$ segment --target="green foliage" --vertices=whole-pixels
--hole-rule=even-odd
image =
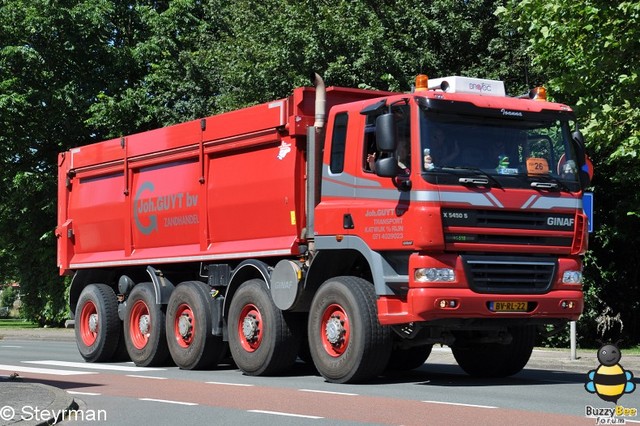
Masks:
[[[613,2],[606,0],[559,1],[537,0],[513,1],[497,13],[527,40],[527,52],[537,72],[546,77],[550,91],[555,99],[575,105],[596,171],[593,186],[595,205],[596,234],[591,238],[591,252],[585,263],[586,288],[588,305],[582,320],[591,323],[587,334],[593,339],[600,335],[606,339],[624,337],[628,344],[637,343],[640,330],[639,304],[640,282],[638,235],[633,229],[640,229],[640,193],[634,190],[640,183],[640,80],[637,75],[640,65],[640,3],[631,1]]]
[[[209,115],[216,110],[219,74],[215,49],[220,29],[220,1],[177,0],[166,3],[148,2],[134,2],[130,9],[130,18],[135,26],[128,28],[131,35],[117,51],[126,58],[124,62],[130,71],[131,78],[115,87],[106,87],[97,92],[95,100],[89,108],[87,123],[95,129],[101,129],[109,138]],[[123,25],[121,21],[113,25]]]
[[[7,307],[12,308],[13,304],[17,297],[17,293],[12,286],[6,286],[2,291],[0,298],[0,307]]]
[[[308,85],[310,71],[315,71],[322,75],[328,85],[408,91],[416,74],[422,72],[434,76],[475,73],[481,70],[486,74],[485,60],[490,57],[489,46],[491,41],[499,36],[493,11],[500,2],[493,0],[472,0],[466,1],[438,0],[418,3],[405,0],[394,2],[305,0],[296,2],[241,0],[228,3],[222,12],[224,19],[221,41],[215,48],[220,59],[220,94],[218,100],[220,108],[224,110],[286,96],[294,86]]]
[[[3,166],[0,170],[0,193],[3,197],[0,212],[0,261],[5,280],[11,279],[21,283],[25,313],[42,324],[57,323],[62,314],[49,315],[43,308],[47,304],[60,312],[64,312],[64,288],[55,268],[55,238],[52,232],[55,226],[56,198],[57,152],[90,140],[94,132],[84,125],[87,107],[93,102],[98,89],[107,86],[114,75],[109,53],[114,48],[107,43],[113,31],[106,16],[112,11],[110,1],[75,2],[35,0],[30,1],[4,1],[0,5],[0,156]]]

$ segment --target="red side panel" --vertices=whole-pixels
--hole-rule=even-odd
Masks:
[[[304,222],[306,126],[313,124],[315,89],[299,88],[288,98],[177,125],[77,148],[61,155],[59,174],[58,262],[62,274],[80,268],[121,266],[297,254]],[[327,105],[382,95],[382,92],[329,88],[327,92]]]
[[[136,253],[148,249],[192,245],[196,248],[199,243],[199,205],[204,201],[201,193],[199,180],[199,163],[197,158],[188,158],[180,161],[174,161],[133,169],[132,189],[133,203],[131,212],[133,219],[132,228],[132,238],[133,248]]]
[[[124,174],[120,172],[99,176],[89,176],[76,178],[69,196],[69,217],[72,221],[74,240],[75,253],[84,253],[101,252],[122,249],[124,240],[124,226],[126,213],[125,208],[125,197],[123,193],[124,183]]]
[[[260,252],[276,254],[290,253],[292,244],[299,233],[297,224],[302,223],[302,216],[295,203],[299,197],[296,185],[303,185],[303,171],[296,170],[296,161],[300,155],[294,141],[288,138],[258,146],[254,149],[216,155],[210,159],[208,174],[208,223],[212,244],[211,248],[218,253],[255,253]]]

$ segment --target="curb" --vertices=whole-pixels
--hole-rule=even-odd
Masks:
[[[4,339],[11,340],[46,340],[69,341],[75,341],[74,328],[26,328],[24,329],[10,329],[0,330],[0,342]]]
[[[0,425],[41,426],[54,424],[62,420],[69,411],[78,409],[78,403],[64,390],[51,386],[39,383],[27,383],[11,381],[5,377],[0,377]]]

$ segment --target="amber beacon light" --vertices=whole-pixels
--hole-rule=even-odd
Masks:
[[[415,81],[415,90],[416,92],[421,91],[426,91],[428,88],[428,76],[424,74],[420,74],[416,76]]]
[[[547,94],[546,89],[547,88],[540,86],[531,90],[530,97],[532,99],[538,101],[547,101]]]

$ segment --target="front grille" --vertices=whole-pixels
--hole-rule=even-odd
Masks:
[[[448,243],[463,243],[486,244],[522,245],[537,245],[544,246],[567,247],[571,246],[572,242],[572,238],[568,237],[544,236],[508,235],[476,234],[458,233],[445,233],[445,241]]]
[[[544,212],[520,211],[498,210],[484,210],[458,209],[447,208],[442,209],[443,223],[444,227],[457,226],[487,228],[497,228],[516,229],[539,230],[572,231],[574,227],[574,215]]]
[[[462,256],[466,277],[471,289],[479,293],[532,293],[537,294],[546,293],[551,287],[557,266],[556,258],[540,257],[500,256],[479,256],[465,255]]]
[[[445,242],[450,243],[455,243],[505,245],[528,245],[562,247],[571,247],[573,242],[573,231],[575,227],[573,214],[563,213],[498,210],[486,210],[443,208],[442,214]],[[496,229],[504,229],[505,232],[498,234],[494,233]],[[537,235],[531,235],[533,231],[542,231]],[[492,232],[483,231],[490,228]],[[517,232],[521,230],[530,232]]]

